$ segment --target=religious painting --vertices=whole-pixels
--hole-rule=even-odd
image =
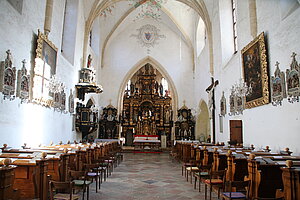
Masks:
[[[52,107],[53,106],[55,108],[59,109],[61,105],[61,94],[59,93],[54,93],[54,98]]]
[[[277,61],[276,63],[276,69],[274,74],[275,75],[271,77],[271,93],[272,105],[277,106],[277,105],[281,105],[282,100],[285,98],[286,98],[286,90],[285,77],[284,72],[280,71],[279,67],[279,63]]]
[[[241,96],[236,95],[232,89],[229,99],[230,109],[229,115],[231,116],[236,115],[243,114],[243,111],[245,107],[244,98]]]
[[[12,58],[10,50],[7,50],[6,52],[7,56],[5,60],[0,62],[0,92],[2,92],[4,96],[4,100],[6,98],[13,100],[14,98],[15,90],[16,86],[15,82],[16,78],[16,69],[13,65],[12,62]]]
[[[236,98],[236,112],[239,114],[243,114],[244,106],[244,98],[240,96],[238,96],[234,97]]]
[[[246,46],[246,47],[241,50],[242,55],[243,71],[244,80],[248,87],[252,87],[252,92],[245,97],[245,108],[251,108],[263,105],[269,103],[269,91],[268,76],[267,59],[265,43],[264,36],[264,32],[263,32]]]
[[[235,95],[232,91],[229,98],[230,110],[230,111],[229,115],[235,115],[236,110],[235,109]]]
[[[38,34],[37,44],[36,55],[34,71],[33,84],[33,99],[37,99],[41,98],[48,99],[49,95],[49,91],[47,87],[47,86],[52,75],[55,75],[56,71],[57,53],[57,49],[54,44],[50,41],[49,41],[47,36],[43,34],[39,31]]]
[[[17,80],[17,94],[16,96],[20,98],[23,101],[29,98],[29,91],[30,79],[30,75],[27,74],[27,70],[25,66],[26,60],[25,62],[25,58],[22,62],[23,64],[21,69],[19,71],[18,69]]]
[[[65,111],[66,109],[66,94],[63,90],[60,95],[60,109],[61,111]]]
[[[56,71],[56,67],[57,53],[55,49],[51,47],[47,41],[48,40],[44,40],[43,42],[42,55],[42,60],[44,60],[46,64],[48,64],[51,68],[51,75],[54,75]]]
[[[293,98],[294,99],[298,99],[296,100],[299,101],[300,91],[300,78],[299,80],[300,72],[300,68],[297,61],[295,57],[296,57],[297,53],[293,52],[292,57],[292,62],[289,69],[286,70],[287,91],[289,98],[289,102],[294,102]]]

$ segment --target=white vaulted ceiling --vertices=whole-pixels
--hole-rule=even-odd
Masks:
[[[133,23],[144,21],[146,25],[152,18],[136,19],[136,17],[141,11],[141,6],[136,8],[127,0],[95,0],[93,3],[85,4],[87,23],[86,32],[92,29],[95,20],[99,20],[100,30],[100,53],[101,61],[105,56],[105,51],[111,40],[129,27]],[[196,36],[198,23],[205,15],[205,11],[198,13],[195,8],[198,4],[194,3],[197,1],[185,0],[168,0],[162,4],[162,8],[160,12],[161,18],[158,22],[160,26],[165,26],[180,37],[179,38],[190,48],[191,52],[194,52],[196,41]],[[108,11],[106,17],[100,15],[105,9],[110,7],[113,6],[111,14]],[[210,23],[208,19],[203,20],[206,25]],[[203,16],[200,17],[201,13]]]

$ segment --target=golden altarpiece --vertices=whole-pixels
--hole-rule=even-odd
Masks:
[[[167,135],[167,141],[171,141],[171,131],[173,124],[172,118],[173,113],[172,108],[172,98],[171,98],[168,90],[162,85],[162,75],[148,63],[136,73],[132,77],[125,91],[123,103],[123,108],[121,116],[122,136],[126,138],[126,145],[132,145],[133,138],[138,135],[149,136],[158,136],[159,139],[161,135]]]

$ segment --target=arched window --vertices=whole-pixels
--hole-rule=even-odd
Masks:
[[[132,80],[129,80],[126,86],[126,89],[124,90],[128,91],[128,94],[131,95],[130,89],[131,81]]]
[[[94,20],[92,28],[89,34],[89,45],[90,47],[93,51],[93,55],[99,56],[100,48],[99,50],[100,46],[100,23],[99,21],[100,17],[99,17]]]
[[[226,65],[232,56],[233,54],[237,52],[236,39],[237,41],[236,24],[236,3],[232,0],[221,0],[223,1],[219,1],[219,12],[220,22],[221,40],[222,60],[223,65]]]
[[[233,29],[233,40],[234,50],[234,54],[237,53],[237,29],[236,22],[237,24],[236,17],[236,4],[235,0],[231,0],[232,12]]]
[[[206,43],[206,31],[204,22],[201,17],[200,19],[199,17],[199,20],[197,30],[197,57],[199,56],[203,49]]]
[[[76,36],[77,23],[78,13],[78,1],[70,0],[66,0],[65,2],[64,21],[62,34],[61,51],[63,56],[72,64],[74,64],[74,56],[75,52]]]
[[[167,91],[170,96],[169,90],[168,83],[166,79],[164,78],[162,78],[161,81],[163,88],[164,94],[165,96]]]

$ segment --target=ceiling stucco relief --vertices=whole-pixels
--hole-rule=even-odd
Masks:
[[[167,38],[166,37],[165,35],[161,35],[159,34],[160,30],[156,26],[148,24],[147,24],[136,30],[139,33],[137,34],[132,34],[131,37],[136,37],[138,42],[140,43],[142,47],[146,47],[147,48],[147,52],[149,55],[150,51],[150,47],[154,47],[157,43],[158,44],[159,39],[163,38]]]

